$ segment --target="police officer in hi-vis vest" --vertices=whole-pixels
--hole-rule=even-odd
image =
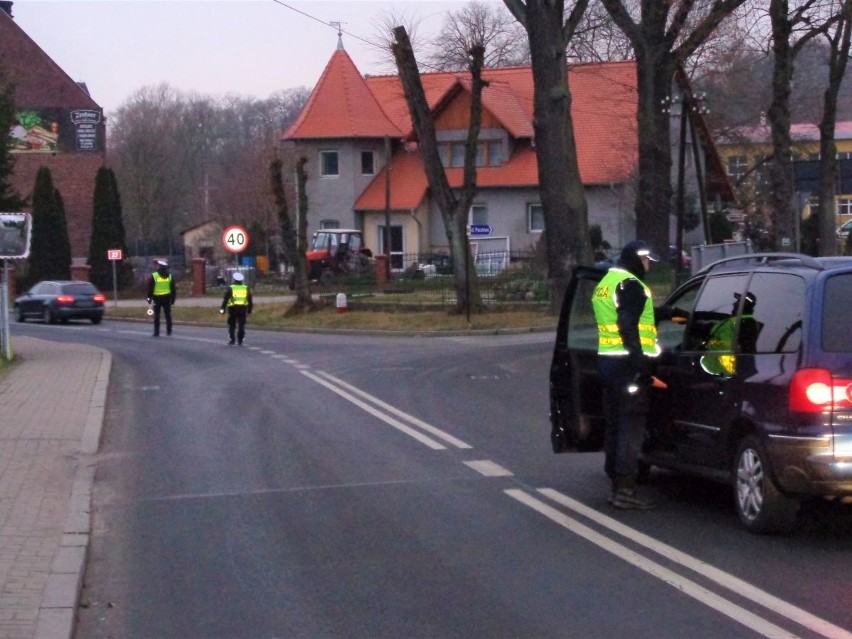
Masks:
[[[158,337],[160,332],[160,314],[161,308],[165,317],[167,336],[172,334],[172,321],[171,308],[176,300],[176,289],[173,278],[169,271],[169,266],[167,262],[162,260],[156,260],[157,269],[152,274],[148,284],[147,301],[149,305],[153,303],[154,323],[153,337]]]
[[[244,275],[238,271],[233,273],[233,283],[226,289],[220,309],[220,313],[228,312],[228,324],[229,340],[228,344],[233,345],[236,337],[236,344],[242,345],[245,333],[246,316],[252,312],[253,304],[251,291],[244,281]]]
[[[614,507],[625,509],[647,509],[656,506],[652,500],[639,496],[636,491],[639,457],[644,434],[649,403],[649,391],[652,381],[652,359],[659,354],[654,306],[651,291],[643,281],[652,261],[659,260],[644,241],[635,240],[625,246],[616,265],[611,267],[594,290],[592,301],[598,332],[598,370],[602,378],[605,420],[605,471],[612,483],[610,502]]]

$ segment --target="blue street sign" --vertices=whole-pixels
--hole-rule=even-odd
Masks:
[[[469,231],[469,235],[490,235],[492,232],[492,228],[490,225],[474,224],[468,227]]]

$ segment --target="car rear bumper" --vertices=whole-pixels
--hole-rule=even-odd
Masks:
[[[830,437],[824,438],[808,438],[796,439],[790,438],[770,440],[768,450],[775,472],[775,477],[782,490],[791,494],[816,495],[852,495],[852,456],[837,456]]]

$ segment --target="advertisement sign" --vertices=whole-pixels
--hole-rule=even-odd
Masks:
[[[20,259],[28,257],[30,249],[31,229],[31,217],[29,213],[0,213],[0,259]]]
[[[8,132],[11,139],[10,149],[12,153],[32,154],[39,153],[83,152],[99,151],[103,149],[104,129],[102,111],[93,109],[80,109],[70,110],[55,108],[38,108],[36,109],[22,109],[15,112],[13,124]]]

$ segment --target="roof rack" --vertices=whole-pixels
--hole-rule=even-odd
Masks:
[[[756,262],[760,264],[766,264],[772,261],[789,260],[795,260],[801,263],[803,266],[817,270],[824,270],[826,267],[813,257],[807,255],[796,253],[769,252],[765,253],[753,253],[723,258],[707,265],[698,272],[702,274],[709,272],[720,266],[740,261],[747,262]]]

